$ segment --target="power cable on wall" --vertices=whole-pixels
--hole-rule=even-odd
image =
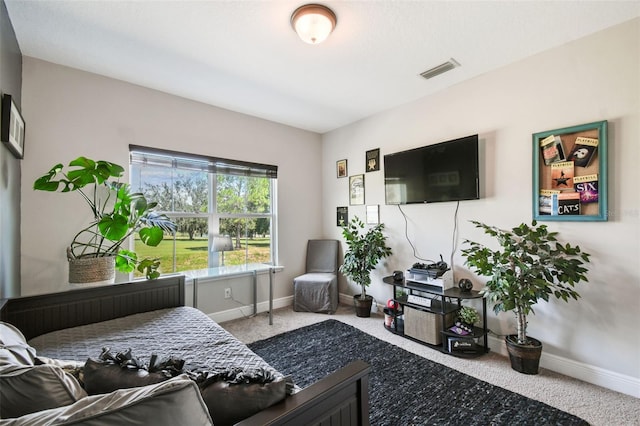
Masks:
[[[256,314],[258,313],[246,314],[244,313],[243,308],[245,308],[249,306],[245,303],[237,299],[231,295],[230,299],[241,307],[237,308],[240,313],[245,319],[252,318],[258,315]]]
[[[449,263],[452,273],[453,271],[453,261],[454,255],[457,250],[458,228],[458,216],[460,201],[457,201],[455,210],[453,218],[454,219],[452,235],[452,249],[450,253],[449,259]],[[398,204],[398,208],[402,215],[404,219],[405,223],[405,238],[409,243],[412,248],[414,257],[419,260],[433,263],[437,263],[431,259],[422,258],[417,255],[417,251],[408,234],[408,221],[407,217],[400,204]]]
[[[455,252],[457,251],[458,229],[458,214],[460,203],[460,201],[457,201],[455,210],[454,215],[454,220],[452,236],[452,250],[450,254],[450,260],[449,264],[451,269],[452,277],[453,280],[454,264],[453,260]]]
[[[414,257],[419,260],[425,261],[428,262],[435,263],[433,260],[429,259],[422,258],[417,255],[416,249],[408,235],[408,222],[407,217],[403,210],[402,209],[400,204],[397,205],[397,206],[403,217],[405,222],[405,237],[406,239],[409,243],[412,248]]]

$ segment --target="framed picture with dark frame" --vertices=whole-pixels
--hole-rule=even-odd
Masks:
[[[364,205],[365,201],[365,196],[364,173],[359,175],[354,175],[349,177],[349,187],[350,201],[350,205]]]
[[[341,207],[337,207],[337,226],[340,227],[346,226],[348,223],[348,207],[346,206],[339,206]]]
[[[380,149],[378,148],[372,150],[366,151],[366,156],[365,160],[366,160],[365,168],[366,172],[380,171]]]
[[[532,135],[533,161],[533,190],[532,197],[533,219],[540,221],[608,221],[607,151],[608,147],[607,120],[590,123],[535,133]]]
[[[17,159],[22,159],[24,156],[25,123],[18,108],[15,104],[11,95],[5,94],[2,99],[2,104],[0,130],[0,138]]]
[[[338,160],[336,163],[336,167],[337,177],[340,178],[346,177],[348,176],[347,167],[347,159],[341,159],[343,160]]]

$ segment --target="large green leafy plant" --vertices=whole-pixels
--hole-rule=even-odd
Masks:
[[[362,290],[360,297],[362,299],[366,299],[366,287],[370,285],[371,281],[370,273],[376,266],[381,259],[392,254],[392,249],[386,246],[386,238],[382,232],[384,228],[384,224],[379,224],[370,228],[365,232],[365,225],[358,217],[354,217],[350,222],[342,227],[342,233],[348,247],[347,251],[344,255],[344,261],[339,270],[346,276],[351,278],[354,282],[361,286]]]
[[[534,313],[533,306],[541,299],[547,301],[552,296],[567,302],[571,299],[577,300],[579,295],[574,288],[575,284],[588,280],[586,276],[588,270],[583,265],[589,262],[589,254],[581,251],[578,245],[573,246],[568,243],[564,245],[557,241],[558,232],[549,232],[546,225],[539,225],[533,220],[531,227],[524,223],[507,231],[476,221],[471,221],[475,226],[496,239],[500,247],[497,251],[476,242],[465,240],[469,247],[462,250],[462,254],[466,259],[465,264],[472,267],[476,273],[490,278],[482,291],[493,307],[496,314],[502,311],[514,311],[517,321],[517,343],[521,345],[530,344],[526,333],[527,323],[527,315]]]
[[[141,241],[148,246],[156,246],[163,240],[164,232],[175,233],[175,225],[167,216],[154,211],[157,203],[148,201],[142,193],[132,193],[129,185],[119,181],[125,170],[119,165],[105,161],[95,161],[82,156],[69,163],[68,170],[61,164],[57,164],[47,173],[35,181],[33,189],[54,192],[76,192],[85,200],[92,212],[93,220],[76,234],[67,250],[67,254],[70,259],[115,256],[116,269],[122,272],[131,272],[136,268],[149,279],[158,278],[159,259],[146,259],[139,260],[135,252],[122,248],[123,243],[132,235],[137,232]]]

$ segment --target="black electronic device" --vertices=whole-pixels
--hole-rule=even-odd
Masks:
[[[386,204],[405,204],[438,202],[480,199],[479,184],[479,173],[478,134],[449,141],[386,155],[384,157],[385,191]]]
[[[445,271],[448,269],[448,265],[443,259],[442,255],[440,253],[440,258],[441,260],[434,265],[436,270],[437,269],[440,270]]]
[[[404,276],[402,271],[394,271],[393,274],[393,280],[396,281],[402,281],[404,280]]]
[[[448,270],[448,265],[443,259],[442,255],[440,255],[440,262],[423,263],[417,262],[413,264],[411,270],[419,273],[423,271],[429,271],[429,275],[437,274],[438,277]]]
[[[409,271],[414,274],[421,275],[426,275],[432,278],[437,278],[442,276],[448,269],[447,263],[441,260],[440,262],[433,263],[420,263],[418,262],[413,264]]]

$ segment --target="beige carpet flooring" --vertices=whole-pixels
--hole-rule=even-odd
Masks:
[[[508,358],[492,352],[475,359],[456,358],[391,333],[384,329],[382,314],[374,314],[369,318],[360,318],[356,316],[352,306],[341,305],[334,315],[294,312],[290,307],[274,310],[272,326],[268,325],[268,314],[262,313],[254,317],[225,322],[220,324],[245,344],[260,340],[288,331],[328,319],[338,320],[358,328],[367,333],[433,361],[447,366],[482,380],[545,403],[549,405],[578,416],[595,426],[627,426],[640,425],[640,400],[636,398],[574,379],[542,368],[538,375],[527,375],[518,373],[511,369]]]

